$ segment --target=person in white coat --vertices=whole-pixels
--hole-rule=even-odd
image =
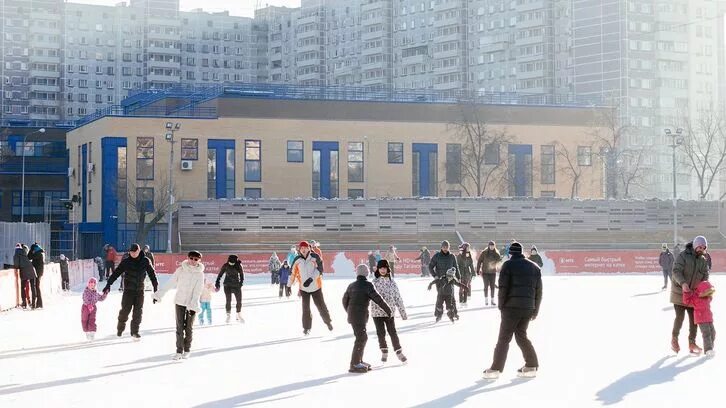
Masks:
[[[202,254],[197,251],[189,251],[187,260],[183,261],[163,288],[154,295],[153,303],[160,302],[166,292],[173,288],[178,289],[175,296],[176,312],[176,353],[173,360],[186,359],[190,357],[195,315],[200,312],[200,298],[204,285],[204,266],[201,262]]]

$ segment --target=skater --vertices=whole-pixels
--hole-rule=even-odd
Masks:
[[[99,281],[103,282],[104,280],[105,266],[104,262],[101,257],[95,257],[93,260],[97,270],[99,274]]]
[[[18,243],[15,247],[15,251],[13,260],[14,264],[14,268],[18,270],[21,281],[21,289],[22,309],[27,310],[28,304],[32,310],[35,309],[36,299],[37,295],[35,282],[37,275],[32,263],[28,257],[28,253],[29,249],[26,245]],[[29,294],[31,295],[29,299]]]
[[[298,253],[295,246],[292,246],[289,251],[286,258],[288,265],[292,265],[293,261],[294,261],[298,254]]]
[[[373,251],[372,250],[368,252],[368,263],[369,269],[371,274],[374,274],[376,270],[377,262],[376,258]]]
[[[356,268],[356,281],[349,285],[342,299],[343,306],[347,312],[348,320],[352,327],[355,338],[350,364],[349,372],[354,373],[365,373],[369,371],[371,366],[363,361],[364,349],[368,338],[366,329],[366,325],[369,317],[369,304],[371,300],[381,308],[385,313],[388,318],[393,316],[391,308],[376,290],[373,284],[368,281],[367,277],[369,270],[366,265],[362,264]]]
[[[62,283],[62,291],[66,292],[70,291],[69,276],[69,262],[64,254],[60,254],[59,261],[60,270]]]
[[[311,251],[319,256],[322,261],[323,259],[323,255],[322,251],[320,247],[320,243],[314,240],[311,240],[309,246],[310,244]]]
[[[666,243],[662,243],[662,251],[659,257],[659,263],[662,269],[663,276],[664,280],[664,284],[661,290],[666,290],[668,282],[671,278],[674,263],[675,259],[673,253],[669,249]]]
[[[434,255],[429,263],[429,270],[432,277],[437,278],[443,277],[449,269],[453,268],[456,272],[456,278],[460,280],[460,275],[459,270],[455,256],[449,251],[450,245],[448,241],[444,240],[441,244],[441,250]]]
[[[541,257],[538,253],[538,251],[537,247],[533,245],[530,250],[530,254],[527,259],[528,259],[536,264],[540,267],[540,270],[543,266],[543,261]]]
[[[144,245],[143,250],[144,253],[147,258],[149,258],[150,261],[153,267],[154,266],[155,268],[155,260],[154,255],[151,250],[149,245]]]
[[[487,249],[483,251],[479,255],[477,265],[477,274],[482,276],[484,284],[485,305],[489,306],[489,294],[491,294],[491,302],[492,306],[496,306],[495,297],[496,275],[498,267],[502,259],[494,241],[489,241]]]
[[[464,242],[459,248],[460,252],[457,256],[457,264],[461,277],[461,286],[459,290],[459,301],[462,307],[466,307],[468,298],[471,294],[471,283],[472,279],[476,274],[474,267],[473,259],[470,250],[470,243]]]
[[[220,282],[223,275],[226,276],[223,283],[226,300],[225,306],[226,314],[226,323],[230,323],[231,319],[231,299],[233,294],[236,302],[236,318],[238,322],[243,323],[245,322],[241,314],[242,302],[242,288],[244,281],[244,272],[240,261],[237,255],[229,255],[227,263],[223,265],[218,274],[215,285],[216,292],[220,289]]]
[[[114,247],[109,244],[104,245],[105,267],[104,274],[105,278],[101,279],[101,282],[111,276],[115,271],[115,265],[116,259],[118,254]]]
[[[83,304],[81,310],[81,321],[83,330],[86,334],[87,340],[92,341],[94,340],[97,329],[96,322],[97,303],[106,299],[108,293],[100,293],[96,291],[97,281],[95,277],[91,277],[88,282],[83,294]]]
[[[713,316],[710,305],[715,288],[707,281],[701,281],[695,289],[688,292],[684,292],[683,297],[683,303],[694,308],[694,318],[695,322],[701,330],[704,345],[705,355],[712,358],[715,354],[713,348],[716,333],[713,322]]]
[[[211,303],[212,297],[215,292],[214,284],[208,282],[206,276],[204,280],[204,286],[200,298],[200,304],[201,310],[199,314],[199,321],[200,325],[204,325],[204,316],[206,311],[208,324],[212,326],[212,314]]]
[[[707,239],[702,236],[697,236],[693,241],[687,244],[676,260],[673,268],[670,301],[674,306],[675,316],[672,333],[671,348],[677,354],[680,350],[678,337],[686,314],[688,314],[689,326],[689,351],[694,354],[700,354],[703,350],[696,344],[697,326],[694,320],[694,309],[683,304],[683,292],[689,292],[697,287],[700,282],[708,280],[709,276],[707,262],[703,255],[707,248]]]
[[[491,367],[484,371],[484,379],[496,379],[504,369],[509,347],[513,334],[524,356],[525,365],[517,371],[519,377],[534,377],[539,367],[536,351],[527,336],[527,329],[530,321],[535,320],[539,312],[542,298],[542,284],[540,267],[523,256],[521,243],[513,242],[510,247],[510,259],[503,264],[499,278],[499,308],[501,315],[501,320],[498,339],[494,352],[494,358]]]
[[[308,335],[312,325],[312,316],[310,308],[310,303],[311,297],[315,304],[324,322],[331,332],[333,328],[330,315],[324,300],[322,289],[323,261],[316,253],[311,252],[310,246],[305,240],[299,243],[299,250],[300,254],[294,261],[291,268],[292,274],[287,286],[291,287],[296,280],[300,282],[300,294],[302,297],[302,317],[303,331],[304,335]]]
[[[421,248],[419,256],[414,260],[419,260],[421,264],[421,277],[430,276],[429,271],[429,264],[431,260],[431,255],[429,250],[425,246]]]
[[[36,297],[35,308],[38,309],[43,309],[43,303],[41,287],[41,281],[44,273],[45,257],[45,252],[36,241],[29,249],[28,256],[35,270],[37,278],[35,280]]]
[[[200,312],[200,299],[204,286],[204,265],[201,261],[202,255],[199,251],[189,251],[187,260],[184,260],[161,290],[155,293],[153,303],[160,302],[167,291],[173,288],[177,289],[175,296],[176,326],[176,353],[173,360],[186,359],[190,357],[193,334],[193,325],[195,318],[195,314]]]
[[[286,298],[290,299],[289,298],[291,294],[291,288],[287,286],[290,277],[291,271],[290,267],[286,259],[282,265],[279,271],[279,298],[281,299],[284,291]]]
[[[275,252],[273,252],[269,260],[268,265],[271,276],[271,284],[273,285],[277,284],[278,286],[280,282],[279,276],[279,272],[281,265],[280,260]]]
[[[108,295],[114,282],[123,274],[122,282],[124,288],[121,303],[121,309],[118,317],[117,336],[121,337],[125,329],[129,314],[133,311],[130,328],[132,338],[137,342],[141,337],[139,331],[142,318],[144,299],[144,280],[147,274],[152,283],[154,292],[158,290],[158,283],[154,268],[151,264],[150,260],[146,257],[138,244],[134,243],[129,247],[128,256],[122,260],[114,271],[109,277],[103,292]]]
[[[397,249],[394,245],[390,245],[389,249],[386,253],[384,259],[387,260],[390,267],[390,278],[395,278],[395,266],[401,259],[397,253]]]
[[[446,305],[447,315],[452,322],[459,319],[453,287],[457,285],[460,289],[462,286],[456,277],[456,270],[452,267],[443,275],[434,279],[428,286],[429,291],[434,284],[437,288],[437,297],[434,315],[437,323],[441,320],[443,313],[443,306]]]
[[[388,262],[382,259],[377,265],[373,285],[377,291],[389,306],[391,309],[391,313],[386,313],[385,310],[376,304],[371,304],[371,313],[376,329],[380,349],[382,354],[381,361],[385,363],[388,357],[388,347],[386,341],[386,331],[390,337],[394,351],[402,363],[406,363],[407,359],[402,350],[396,329],[395,322],[395,311],[397,308],[401,316],[402,320],[407,320],[407,315],[403,301],[396,283],[388,274]]]

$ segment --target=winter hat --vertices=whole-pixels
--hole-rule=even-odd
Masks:
[[[128,252],[133,252],[141,250],[139,244],[135,243],[134,243],[128,248]]]
[[[356,268],[356,275],[359,276],[368,276],[369,272],[368,266],[364,264],[359,264]]]
[[[522,253],[522,246],[521,244],[517,242],[513,242],[510,246],[509,250],[510,254],[517,254],[521,255]]]
[[[492,245],[496,246],[495,242],[491,240],[488,242],[488,245]]]
[[[237,263],[238,259],[238,256],[233,254],[228,256],[228,263]]]
[[[467,249],[471,246],[470,245],[468,242],[465,242],[463,243],[459,246],[460,251],[462,249]]]
[[[298,246],[300,248],[306,247],[309,248],[310,246],[308,242],[306,241],[301,241]]]
[[[442,240],[441,247],[444,248],[444,247],[449,248],[450,246],[450,244],[448,240],[444,240],[443,242]]]
[[[188,252],[188,257],[196,257],[196,258],[200,259],[202,258],[202,254],[198,251],[194,250]]]
[[[456,273],[456,269],[452,268],[451,268],[447,270],[446,275],[447,278],[451,278],[455,277]]]
[[[663,242],[662,247],[663,250],[668,249],[668,246],[665,242],[664,244]]]
[[[87,283],[87,288],[92,283],[96,284],[97,283],[97,279],[95,277],[91,277],[91,279],[90,277]]]
[[[538,250],[536,246],[534,244],[531,248],[531,251],[535,251],[537,252]],[[511,251],[511,248],[510,249]]]
[[[703,236],[697,236],[693,241],[693,247],[696,248],[700,246],[707,247],[708,245],[706,238]]]
[[[377,265],[377,269],[384,268],[388,269],[390,272],[390,267],[388,262],[386,259],[382,259],[378,261]]]
[[[16,243],[15,248],[16,249],[22,249],[22,244],[20,243]]]
[[[60,254],[59,258],[61,259],[59,260],[66,260],[66,256],[64,254]]]

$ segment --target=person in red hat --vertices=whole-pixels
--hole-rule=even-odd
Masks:
[[[291,277],[288,281],[287,287],[291,287],[296,280],[300,282],[300,293],[302,297],[302,321],[305,336],[309,334],[312,324],[312,315],[310,307],[310,300],[312,299],[328,329],[333,330],[330,314],[324,300],[322,289],[323,262],[319,255],[311,251],[310,245],[305,240],[298,244],[299,250],[299,254],[294,260],[291,269]]]

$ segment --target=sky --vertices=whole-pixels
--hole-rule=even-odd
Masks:
[[[180,0],[181,8],[184,11],[198,8],[202,8],[206,11],[221,11],[228,10],[233,15],[250,17],[254,17],[254,10],[257,3],[262,7],[266,5],[279,6],[296,7],[300,7],[300,0],[238,0],[234,1],[226,0]],[[103,5],[115,5],[123,0],[71,0],[72,3],[79,3]]]

